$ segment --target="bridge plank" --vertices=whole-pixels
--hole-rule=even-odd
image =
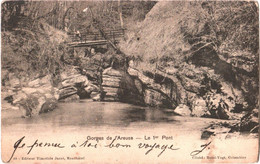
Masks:
[[[81,32],[80,37],[73,34],[68,34],[69,37],[71,41],[71,42],[67,44],[71,47],[83,47],[87,46],[100,45],[109,44],[109,41],[104,38],[100,32],[95,32],[93,33],[82,33]],[[104,33],[106,37],[107,38],[113,42],[118,43],[120,39],[124,37],[125,31],[127,29],[116,29],[114,30],[105,30]]]

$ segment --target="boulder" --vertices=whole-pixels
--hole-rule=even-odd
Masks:
[[[41,108],[39,112],[39,114],[44,113],[48,113],[46,112],[53,111],[57,106],[57,100],[55,99],[46,99],[46,100],[42,106],[41,107]]]
[[[72,102],[79,101],[80,97],[76,94],[72,94],[74,95],[70,95],[70,96],[63,99],[61,99],[58,101],[65,102]]]
[[[174,109],[174,112],[182,116],[190,116],[191,115],[191,111],[188,106],[187,106],[183,104],[179,104],[177,107],[177,108]]]
[[[47,104],[49,100],[53,100],[50,102],[54,102],[57,101],[57,93],[58,89],[53,87],[50,81],[50,76],[47,76],[39,78],[33,80],[33,81],[28,82],[27,85],[14,92],[12,96],[13,100],[12,100],[11,104],[19,108],[23,114],[23,117],[31,117],[31,116],[40,114],[42,108],[47,101]],[[48,107],[43,107],[44,111],[50,111],[54,109],[54,108],[50,110],[45,109]]]
[[[17,105],[23,114],[24,117],[31,117],[31,116],[39,114],[40,110],[42,106],[45,102],[45,100],[46,100],[44,96],[39,94],[40,93],[36,93],[28,95],[26,96],[28,97],[24,98],[17,103]]]
[[[49,75],[39,78],[35,79],[36,80],[31,81],[28,83],[28,87],[32,88],[36,88],[41,86],[46,85],[50,86],[51,84],[51,76]]]
[[[215,111],[216,117],[222,119],[229,119],[233,116],[231,116],[229,111],[228,110],[228,106],[225,102],[225,101],[221,99],[219,103],[218,102],[218,106],[216,110],[214,108],[213,111],[214,109]],[[210,111],[211,113],[212,109]],[[214,115],[213,113],[212,115]]]
[[[67,77],[63,80],[61,84],[62,84],[62,87],[74,86],[82,84],[80,85],[84,86],[87,86],[89,83],[88,78],[85,76],[79,74],[75,74],[77,75],[74,75]]]
[[[204,99],[200,97],[195,98],[192,105],[192,114],[193,116],[202,117],[207,117],[221,119],[226,119],[226,120],[230,119],[235,120],[233,119],[238,120],[241,118],[241,114],[239,113],[233,113],[229,110],[233,110],[233,109],[235,105],[233,99],[227,98],[227,96],[225,95],[213,93],[211,92],[212,93],[207,93],[205,97],[204,95],[205,101]]]
[[[205,100],[202,99],[202,98],[198,98],[193,102],[192,109],[192,115],[195,116],[199,117],[206,116],[210,115],[210,114],[207,107]]]
[[[240,131],[244,132],[245,131],[251,132],[254,133],[258,133],[259,131],[259,126],[258,111],[259,113],[258,109],[254,109],[243,117],[241,118],[240,125]]]
[[[27,118],[32,116],[32,111],[30,110],[31,109],[19,104],[18,107],[22,114],[21,118],[22,117],[23,118]]]
[[[21,91],[18,91],[17,94],[16,93],[13,97],[13,104],[17,104],[18,103],[22,100],[27,98],[27,94]]]
[[[87,76],[81,74],[81,73],[77,67],[72,67],[69,71],[65,71],[62,73],[61,74],[61,78],[62,82],[60,83],[59,92],[59,101],[67,102],[72,102],[70,101],[81,99],[90,98],[90,95],[93,90],[95,90],[95,88],[88,79]],[[70,97],[70,96],[74,96],[71,99],[67,98]],[[63,99],[67,99],[65,100],[63,101]],[[73,95],[78,95],[76,96]]]
[[[61,88],[59,91],[59,100],[61,100],[68,97],[73,95],[78,93],[76,92],[78,91],[76,87],[70,86],[69,87]]]
[[[94,101],[101,101],[101,94],[98,94],[91,99]]]
[[[208,139],[209,137],[221,134],[224,134],[226,138],[227,136],[228,138],[228,133],[236,132],[240,129],[239,128],[236,121],[231,121],[233,122],[228,121],[222,122],[224,121],[218,122],[220,121],[212,121],[209,126],[206,127],[202,129],[202,132],[201,139]]]
[[[208,106],[208,110],[213,118],[224,119],[239,119],[239,116],[235,116],[237,115],[234,113],[229,112],[232,111],[233,111],[235,106],[235,104],[232,98],[226,98],[228,97],[222,94],[211,93],[207,93],[206,96],[206,102]]]

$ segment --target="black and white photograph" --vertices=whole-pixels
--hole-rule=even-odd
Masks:
[[[217,1],[196,0],[192,1],[110,0],[54,0],[50,1],[36,0],[23,0],[15,1],[7,0],[1,2],[1,159],[3,163],[42,164],[85,163],[93,164],[114,163],[141,164],[204,163],[257,163],[259,159],[259,3],[255,1]]]

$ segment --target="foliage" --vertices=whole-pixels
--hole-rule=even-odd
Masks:
[[[156,2],[152,1],[122,1],[120,4],[119,1],[79,1],[75,2],[71,1],[50,1],[47,3],[44,1],[7,1],[2,4],[2,23],[3,29],[9,30],[17,27],[18,23],[24,20],[22,18],[28,18],[33,21],[43,19],[51,25],[56,28],[69,31],[70,32],[77,30],[82,31],[92,30],[97,30],[93,24],[93,18],[100,23],[102,27],[110,29],[115,29],[120,27],[120,12],[122,13],[123,18],[129,21],[129,19],[140,21],[144,19],[147,12],[153,7]],[[89,9],[85,12],[82,11],[87,8]],[[119,8],[123,9],[120,11]]]
[[[258,37],[259,32],[258,25],[258,9],[255,2],[233,2],[235,1],[225,2],[221,1],[217,2],[196,2],[158,2],[147,15],[144,21],[138,26],[137,30],[134,34],[128,33],[129,39],[119,44],[122,50],[131,56],[134,56],[148,63],[160,60],[166,57],[168,61],[173,61],[175,66],[177,66],[195,54],[199,54],[203,53],[208,54],[213,51],[219,56],[225,55],[225,53],[231,56],[238,52],[253,61],[258,61],[259,38]]]
[[[2,69],[8,70],[10,72],[14,72],[18,76],[25,76],[25,75],[30,77],[41,76],[48,74],[57,75],[62,67],[63,69],[63,64],[60,60],[61,56],[67,51],[64,44],[62,41],[66,39],[66,35],[61,32],[56,30],[52,27],[45,23],[37,22],[37,26],[34,27],[34,29],[16,29],[11,32],[2,32],[2,47],[6,47],[2,49]],[[56,38],[58,35],[59,39]]]
[[[24,7],[25,2],[23,1],[7,1],[2,4],[2,13],[1,18],[2,22],[2,29],[11,29],[17,27],[18,23],[23,15],[22,10],[23,5]]]
[[[72,1],[50,1],[47,3],[43,1],[7,1],[2,4],[2,32],[2,47],[6,47],[2,51],[2,67],[21,76],[24,74],[31,76],[36,75],[42,75],[50,73],[54,75],[58,73],[58,70],[62,68],[64,64],[62,60],[65,56],[69,56],[73,53],[68,51],[63,43],[66,39],[66,35],[57,29],[65,30],[67,32],[71,32],[78,30],[82,32],[87,31],[97,31],[97,24],[102,28],[115,29],[119,27],[120,25],[119,13],[122,12],[123,18],[125,20],[142,20],[147,12],[152,8],[155,2],[144,2],[122,1],[121,4],[117,1],[80,1],[76,2]],[[84,8],[88,8],[87,12],[83,12]],[[118,11],[120,6],[123,11]]]
[[[120,25],[119,13],[121,12],[124,20],[140,20],[144,19],[145,15],[153,6],[156,2],[143,2],[123,1],[120,3],[117,1],[80,1],[76,2],[72,1],[50,1],[47,3],[43,1],[7,1],[2,4],[2,31],[6,31],[2,33],[2,47],[6,47],[2,51],[2,68],[6,69],[11,72],[14,72],[18,75],[22,76],[26,74],[33,77],[36,73],[39,76],[50,73],[54,75],[58,74],[60,68],[62,70],[64,56],[70,56],[73,52],[68,51],[63,43],[66,39],[66,35],[57,29],[65,30],[67,32],[73,32],[76,30],[83,32],[87,31],[89,32],[97,31],[97,25],[104,29],[117,29]],[[77,58],[74,58],[70,64],[77,63]],[[83,12],[84,8],[88,8],[87,12]],[[118,11],[120,7],[122,10]],[[109,52],[112,54],[116,52]]]
[[[201,8],[200,13],[196,12],[187,19],[187,23],[183,22],[181,26],[182,30],[184,34],[184,38],[192,47],[195,51],[199,51],[201,49],[205,47],[210,47],[214,49],[217,53],[222,53],[226,52],[231,53],[238,50],[247,51],[255,54],[258,50],[259,45],[258,36],[257,38],[259,32],[258,27],[258,9],[255,2],[244,2],[204,2],[200,4]],[[195,30],[194,27],[199,27],[199,24],[205,26],[200,29]]]
[[[128,1],[122,1],[120,5],[117,1],[84,1],[80,2],[75,2],[70,4],[71,8],[67,8],[69,10],[66,15],[66,18],[68,25],[69,30],[72,31],[77,30],[85,32],[86,31],[97,31],[93,19],[95,19],[103,29],[116,29],[120,27],[120,20],[119,13],[120,15],[119,7],[121,4],[122,10],[123,19],[128,22],[133,23],[134,22],[129,19],[137,21],[143,20],[146,14],[153,6],[156,2]],[[86,12],[82,12],[85,8],[89,8]]]

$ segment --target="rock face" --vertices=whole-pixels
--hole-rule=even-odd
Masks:
[[[102,87],[105,94],[104,100],[107,101],[119,101],[119,97],[118,95],[120,90],[120,86],[121,80],[123,76],[123,72],[121,71],[115,70],[110,67],[111,68],[105,69],[102,75]]]
[[[163,76],[157,73],[153,73],[148,71],[144,72],[141,72],[134,68],[130,67],[129,66],[128,71],[128,72],[135,80],[136,87],[138,88],[139,92],[143,91],[143,94],[145,105],[157,107],[170,108],[174,108],[177,106],[178,98],[179,97],[176,89],[176,85],[173,81],[173,80],[165,76]]]
[[[77,94],[77,88],[72,86],[68,87],[64,87],[59,90],[60,94],[59,95],[59,99],[60,101],[66,98],[74,95]]]
[[[177,104],[176,101],[176,92],[173,91],[177,87],[172,80],[166,77],[164,77],[159,74],[154,74],[151,72],[141,72],[133,68],[129,67],[127,71],[119,70],[121,69],[116,69],[109,67],[103,71],[102,78],[102,87],[104,95],[103,101],[117,101],[135,104],[140,105],[144,105],[156,107],[175,108]],[[102,99],[102,96],[97,96],[94,100],[96,101]]]
[[[118,101],[131,103],[136,104],[143,105],[142,89],[141,84],[136,81],[130,77],[130,75],[126,72],[120,70],[116,70],[111,67],[104,70],[102,76],[102,87],[105,95],[104,98],[105,101]],[[135,83],[136,84],[138,85],[136,87]]]
[[[90,82],[86,76],[81,74],[79,70],[78,71],[76,67],[75,68],[71,68],[70,71],[64,72],[61,75],[61,82],[59,88],[59,96],[58,100],[64,102],[69,102],[79,100],[79,99],[90,98],[91,93],[95,90],[96,87]]]
[[[241,118],[241,112],[247,110],[247,108],[242,92],[228,83],[223,80],[220,75],[215,74],[213,70],[205,67],[201,68],[197,68],[193,65],[188,65],[184,63],[183,67],[186,70],[175,70],[172,74],[168,73],[167,69],[163,70],[157,69],[155,73],[148,71],[142,72],[129,66],[128,71],[131,77],[135,79],[136,87],[139,91],[143,93],[143,97],[145,105],[172,108],[176,108],[180,104],[185,104],[191,111],[191,116],[202,117],[206,117],[222,119],[235,119],[237,120]],[[187,109],[185,113],[190,113]],[[178,108],[178,110],[182,108]]]
[[[10,87],[11,92],[10,90],[8,97],[12,97],[11,105],[12,105],[19,108],[22,113],[23,117],[29,117],[50,111],[54,110],[56,107],[57,103],[58,93],[57,94],[58,89],[53,87],[52,88],[51,80],[51,76],[45,76],[45,77],[35,79],[35,80],[31,81],[26,85],[22,87],[18,88],[16,83],[14,87]]]
[[[167,98],[164,94],[153,89],[147,88],[144,93],[144,98],[145,104],[150,105],[148,106],[159,107],[168,108],[172,108],[172,104],[170,100],[170,99]]]
[[[259,102],[259,44],[253,40],[258,40],[258,35],[247,29],[235,27],[250,27],[253,29],[258,29],[258,20],[254,17],[246,19],[241,19],[251,14],[247,8],[248,3],[238,3],[236,2],[226,3],[225,10],[220,3],[198,1],[190,2],[180,1],[176,2],[164,1],[158,3],[152,8],[138,27],[138,31],[130,37],[124,42],[120,42],[119,44],[122,51],[133,58],[133,62],[129,63],[128,73],[139,78],[146,86],[150,86],[153,89],[145,92],[152,98],[145,97],[145,99],[155,105],[156,100],[151,97],[160,95],[154,91],[161,91],[178,104],[186,104],[191,110],[193,116],[204,117],[210,117],[220,119],[240,119],[242,114],[255,108]],[[163,84],[156,80],[156,73],[171,79],[176,87],[170,87]],[[211,13],[219,13],[214,15],[215,20],[203,18],[210,18]],[[239,10],[230,13],[231,9],[236,6]],[[216,41],[211,40],[212,36],[216,36],[216,31],[218,34]],[[156,67],[161,67],[164,72],[157,72]],[[146,71],[140,72],[133,68],[139,68]],[[235,14],[236,18],[227,16]],[[255,3],[251,3],[250,5],[257,7]],[[231,26],[239,30],[232,30]],[[141,39],[136,38],[137,34]],[[172,88],[171,93],[170,91],[168,88]]]
[[[244,98],[242,92],[223,80],[220,75],[215,74],[213,70],[205,67],[201,68],[197,68],[192,65],[184,64],[185,71],[179,70],[172,71],[172,74],[168,73],[167,68],[165,71],[158,69],[154,72],[146,71],[141,72],[130,65],[126,71],[113,69],[112,67],[105,69],[102,75],[102,87],[105,94],[104,99],[106,101],[118,101],[156,107],[169,108],[175,109],[180,115],[189,115],[199,117],[206,117],[222,119],[232,119],[239,120],[241,117],[241,112],[247,110],[247,106],[244,102]],[[98,95],[94,100],[97,101],[102,100],[102,96]],[[182,106],[177,107],[180,104],[184,105],[184,109]]]

